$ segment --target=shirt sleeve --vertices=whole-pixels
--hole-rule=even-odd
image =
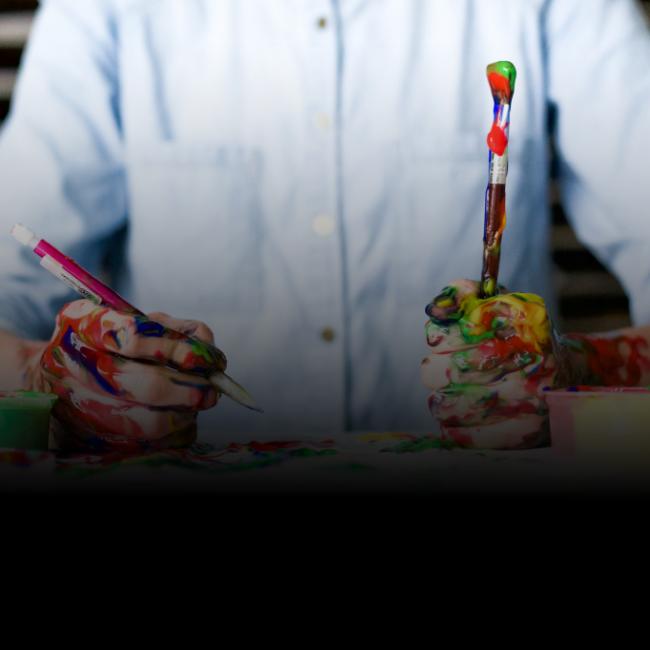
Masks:
[[[636,324],[650,324],[650,109],[650,32],[641,8],[632,0],[551,0],[546,4],[545,25],[547,57],[547,83],[549,100],[557,109],[556,141],[558,148],[562,197],[568,216],[581,240],[618,276],[630,298],[632,317]]]
[[[11,238],[9,232],[13,223],[23,223],[95,273],[100,270],[109,240],[126,221],[126,194],[119,110],[119,91],[117,69],[116,27],[108,4],[101,1],[49,0],[41,3],[19,73],[11,110],[0,136],[0,195],[3,199],[0,214],[0,327],[30,338],[50,338],[57,309],[76,296],[38,265],[38,258]]]

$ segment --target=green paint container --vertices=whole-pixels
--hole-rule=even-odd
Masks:
[[[14,392],[0,392],[0,448],[48,450],[50,413],[57,397],[52,394],[24,391],[16,391]]]

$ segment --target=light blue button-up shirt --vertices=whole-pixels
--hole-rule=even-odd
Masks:
[[[207,321],[229,358],[231,374],[246,385],[268,412],[261,417],[226,401],[203,419],[206,431],[336,431],[345,428],[432,428],[418,366],[425,352],[423,307],[450,278],[479,277],[487,164],[485,138],[491,122],[492,101],[484,74],[488,61],[511,59],[519,70],[511,120],[508,221],[503,243],[501,280],[511,288],[541,293],[553,305],[549,274],[547,108],[555,104],[564,200],[579,236],[618,274],[632,298],[635,321],[650,322],[650,38],[641,13],[631,0],[268,0],[51,0],[42,3],[0,144],[1,233],[21,221],[94,271],[109,256],[117,289],[139,307]],[[0,325],[31,336],[49,337],[55,312],[70,295],[6,235],[0,238]]]

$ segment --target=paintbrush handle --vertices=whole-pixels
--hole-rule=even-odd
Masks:
[[[484,230],[483,262],[480,287],[480,298],[486,298],[494,296],[498,291],[498,276],[500,260],[501,242],[502,234],[506,224],[505,203],[505,184],[497,184],[489,183],[486,192],[486,210]]]
[[[489,149],[489,180],[486,192],[485,203],[483,259],[479,295],[482,299],[494,296],[498,291],[498,277],[501,249],[501,241],[506,222],[506,183],[508,167],[508,154],[510,111],[516,76],[516,70],[513,64],[507,61],[498,61],[487,66],[487,75],[494,102],[492,127],[487,137],[487,142]]]

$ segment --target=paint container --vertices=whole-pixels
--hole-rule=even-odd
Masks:
[[[611,387],[575,387],[565,390],[547,391],[545,395],[550,417],[551,445],[556,456],[595,463],[602,466],[650,468],[650,390],[643,388]]]
[[[48,450],[49,436],[50,412],[57,399],[56,395],[43,393],[24,391],[17,391],[13,392],[0,392],[0,448],[11,449]]]

